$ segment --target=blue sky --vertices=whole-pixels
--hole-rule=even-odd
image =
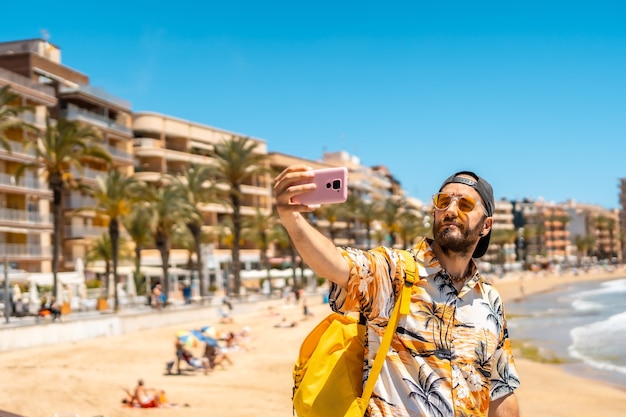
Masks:
[[[0,41],[40,38],[42,29],[49,33],[51,42],[61,48],[63,63],[90,76],[91,84],[131,102],[134,111],[154,111],[266,140],[269,150],[316,160],[326,151],[348,151],[367,165],[387,165],[410,195],[427,201],[447,175],[461,169],[472,169],[492,183],[496,198],[532,198],[560,202],[570,199],[611,208],[618,207],[619,178],[626,176],[626,4],[622,1],[464,1],[460,2],[380,1],[271,1],[143,2],[64,2],[61,6],[35,0],[25,8],[17,1],[2,6],[7,17],[0,27]]]

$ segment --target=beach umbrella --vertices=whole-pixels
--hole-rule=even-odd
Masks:
[[[200,343],[205,341],[199,339],[197,335],[190,331],[186,330],[179,330],[176,334],[177,339],[183,344],[183,346],[192,348],[193,347],[197,347]]]
[[[206,336],[213,338],[215,338],[217,337],[217,333],[216,329],[212,326],[211,325],[207,325],[200,328],[200,332]]]
[[[218,347],[218,340],[213,337],[209,336],[201,331],[202,330],[191,330],[191,333],[201,341],[209,345]]]

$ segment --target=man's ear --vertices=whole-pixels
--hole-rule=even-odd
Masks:
[[[487,217],[484,223],[482,232],[481,233],[481,237],[485,236],[491,231],[493,223],[493,218],[491,217]]]

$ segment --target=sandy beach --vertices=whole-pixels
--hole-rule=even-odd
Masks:
[[[104,416],[109,417],[146,415],[196,417],[211,415],[235,417],[264,416],[291,416],[292,366],[301,342],[310,329],[330,310],[320,296],[309,298],[309,307],[315,316],[305,320],[301,306],[288,305],[282,300],[275,300],[272,313],[265,303],[252,315],[237,315],[233,324],[211,323],[221,332],[231,331],[239,332],[247,325],[252,332],[248,350],[242,349],[228,353],[234,364],[205,375],[200,372],[171,375],[165,375],[165,363],[174,357],[174,336],[177,330],[196,328],[208,323],[190,321],[184,325],[170,326],[118,336],[24,350],[0,353],[0,409],[31,417],[76,416],[87,417]],[[517,357],[517,363],[522,381],[518,394],[523,417],[561,417],[582,416],[623,417],[626,412],[626,391],[603,383],[571,375],[556,365],[540,364]],[[130,409],[122,406],[123,388],[133,388],[138,378],[143,378],[147,386],[165,390],[168,400],[176,405],[170,408],[148,409]],[[524,295],[547,290],[559,285],[580,280],[616,278],[626,276],[622,270],[614,273],[599,273],[575,276],[525,276],[523,280]],[[507,302],[521,302],[519,277],[509,277],[495,283]],[[273,327],[283,319],[297,322],[297,326],[288,328]],[[200,354],[200,348],[196,348],[193,353]]]

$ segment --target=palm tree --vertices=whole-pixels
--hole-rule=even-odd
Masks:
[[[372,225],[381,214],[381,206],[380,202],[376,200],[368,202],[362,200],[357,213],[358,219],[364,226],[366,231],[366,249],[371,248],[371,243]]]
[[[115,285],[114,294],[114,311],[119,311],[119,297],[117,287],[119,279],[117,274],[118,262],[120,231],[119,232],[120,220],[130,214],[133,202],[136,201],[141,185],[135,178],[126,176],[117,170],[113,169],[107,173],[106,177],[97,177],[97,187],[89,187],[90,192],[95,199],[97,205],[93,208],[95,212],[108,218],[109,222],[108,226],[111,245],[112,263],[112,271]]]
[[[296,249],[291,240],[291,238],[285,229],[280,222],[276,222],[272,228],[269,235],[269,240],[275,243],[275,244],[281,251],[281,256],[283,251],[287,249],[289,253],[291,260],[291,266],[293,270],[293,274],[294,284],[299,285],[297,281],[296,272],[297,257],[297,253]],[[303,279],[303,275],[301,272],[301,276]],[[299,266],[302,266],[301,262]],[[304,284],[302,281],[300,284]]]
[[[232,271],[234,280],[233,291],[238,295],[241,285],[240,268],[240,244],[242,225],[242,218],[241,211],[243,194],[241,186],[258,175],[266,175],[270,171],[265,167],[266,155],[258,152],[258,144],[249,138],[243,137],[233,137],[215,146],[215,158],[216,166],[212,167],[211,174],[217,183],[228,186],[227,195],[227,201],[232,211],[233,235],[232,262]]]
[[[17,168],[15,176],[19,178],[26,168],[43,168],[43,173],[47,179],[49,187],[53,194],[53,224],[54,228],[52,269],[53,275],[53,292],[58,300],[60,299],[57,274],[59,269],[59,253],[61,246],[61,227],[63,220],[63,194],[65,190],[78,187],[81,178],[75,177],[75,173],[82,175],[84,159],[88,157],[109,163],[111,159],[110,153],[96,143],[100,138],[100,131],[93,127],[84,125],[79,122],[65,119],[59,119],[56,124],[47,116],[45,134],[36,141],[27,142],[26,146],[34,146],[37,161],[33,163],[23,164]]]
[[[617,257],[616,244],[614,237],[615,231],[616,220],[612,218],[608,218],[607,222],[607,226],[609,231],[609,247],[611,262],[613,258],[613,257]]]
[[[404,247],[408,248],[413,246],[413,240],[418,236],[422,236],[426,230],[420,217],[412,211],[404,211],[399,214],[397,221],[398,230]]]
[[[315,211],[315,217],[318,219],[325,219],[328,223],[328,229],[327,231],[331,241],[335,242],[337,235],[338,231],[335,225],[339,220],[344,213],[344,209],[342,205],[336,204],[329,204],[327,205],[323,205]]]
[[[384,226],[388,234],[389,242],[387,246],[394,247],[396,243],[396,237],[399,230],[398,220],[403,204],[400,199],[389,199],[385,201],[381,214]]]
[[[596,241],[594,237],[590,235],[586,235],[582,236],[577,234],[574,238],[574,242],[577,248],[578,254],[577,258],[578,260],[578,266],[582,266],[582,258],[587,256],[589,250],[594,247]]]
[[[31,125],[19,119],[19,114],[29,109],[25,107],[16,106],[9,104],[18,98],[18,95],[10,92],[10,85],[5,85],[0,90],[0,144],[9,154],[11,151],[10,141],[6,135],[6,132],[13,129],[25,129],[35,131],[36,129]]]
[[[533,224],[529,224],[525,225],[524,230],[524,238],[528,248],[526,254],[526,259],[533,259],[533,263],[537,256],[543,254],[543,240],[545,231],[545,227],[543,223],[537,223]]]
[[[169,256],[171,248],[171,239],[176,227],[185,227],[188,218],[195,215],[195,210],[189,203],[181,191],[181,188],[172,183],[166,183],[156,190],[151,198],[151,211],[154,218],[153,229],[152,231],[155,244],[161,256],[163,283],[163,293],[165,296],[164,304],[167,304],[167,300],[169,296]]]
[[[354,192],[349,192],[348,194],[347,201],[341,205],[343,209],[345,218],[347,223],[347,232],[350,239],[351,245],[357,246],[357,223],[359,219],[359,211],[363,201],[361,197]]]
[[[130,214],[122,218],[122,222],[125,229],[133,241],[135,255],[134,259],[135,265],[135,271],[134,276],[136,287],[140,293],[147,293],[150,284],[142,281],[141,266],[141,252],[143,248],[153,244],[153,236],[152,234],[154,218],[152,217],[152,213],[150,203],[146,201],[133,204]]]
[[[210,176],[210,170],[208,166],[195,166],[184,172],[183,177],[175,177],[174,184],[180,188],[182,193],[190,205],[194,207],[196,215],[187,219],[186,226],[189,230],[193,238],[194,244],[193,252],[195,252],[196,258],[196,270],[200,285],[200,293],[201,297],[206,296],[207,292],[206,283],[204,273],[204,265],[202,255],[202,231],[203,219],[199,207],[203,204],[212,201],[215,190],[209,182]]]
[[[111,239],[109,234],[103,233],[89,248],[86,255],[86,262],[89,264],[98,261],[104,261],[105,265],[105,281],[102,287],[104,293],[100,296],[106,296],[108,287],[108,277],[110,276],[112,269],[112,260],[113,256],[112,251]],[[129,252],[125,241],[122,237],[119,241],[120,247],[118,256],[122,259],[129,258],[130,253]],[[117,282],[115,282],[115,287],[117,287]]]
[[[260,249],[261,265],[267,270],[267,278],[270,279],[270,265],[267,253],[269,247],[271,232],[277,220],[273,213],[267,214],[258,208],[257,208],[254,215],[244,221],[244,233],[245,237],[254,242]]]
[[[94,241],[87,251],[85,260],[88,265],[97,261],[104,261],[104,284],[101,280],[101,297],[106,297],[107,292],[106,288],[108,285],[108,278],[111,272],[111,261],[112,257],[111,252],[111,244],[109,234],[103,233],[98,239]]]
[[[506,263],[505,254],[505,249],[506,245],[513,245],[517,237],[517,232],[513,229],[494,229],[492,231],[490,241],[492,245],[498,247],[498,260],[501,265],[503,265]]]
[[[192,270],[193,259],[192,258],[195,250],[195,246],[194,239],[189,229],[180,225],[176,225],[172,230],[171,239],[172,246],[186,251],[187,253],[187,269]]]

